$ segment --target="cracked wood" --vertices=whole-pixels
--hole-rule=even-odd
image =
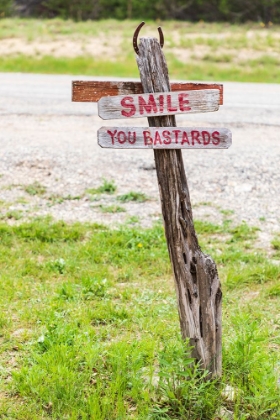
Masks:
[[[182,339],[188,339],[192,348],[191,353],[194,358],[201,363],[202,367],[209,371],[209,376],[220,376],[222,363],[221,344],[221,306],[222,294],[217,269],[215,263],[210,256],[204,254],[200,249],[194,227],[190,197],[183,162],[181,150],[168,150],[162,149],[154,152],[167,244],[174,274]],[[141,38],[137,61],[144,92],[169,92],[170,88],[167,67],[163,53],[157,40],[150,38]],[[170,115],[162,117],[148,117],[149,125],[155,127],[176,127],[175,116]]]

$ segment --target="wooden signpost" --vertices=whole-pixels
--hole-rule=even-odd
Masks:
[[[133,40],[133,45],[136,52],[141,83],[127,82],[73,82],[72,101],[98,101],[99,116],[104,119],[148,117],[149,127],[103,127],[98,130],[98,142],[101,147],[118,148],[146,148],[154,149],[154,153],[168,250],[173,269],[177,296],[179,317],[182,337],[191,344],[191,354],[209,373],[209,377],[221,375],[222,362],[221,341],[221,305],[222,295],[216,265],[210,256],[204,254],[200,249],[194,227],[188,187],[182,157],[181,149],[207,149],[228,148],[231,144],[231,132],[225,128],[177,127],[174,114],[216,111],[223,102],[223,86],[216,84],[174,83],[170,85],[166,63],[161,47],[164,41],[162,33],[159,29],[161,46],[155,38],[141,38],[139,49],[137,45],[137,36],[143,24],[137,27]]]

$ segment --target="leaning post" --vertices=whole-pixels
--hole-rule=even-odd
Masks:
[[[164,149],[158,150],[154,149],[154,153],[165,232],[169,254],[173,269],[176,290],[181,331],[182,338],[191,344],[191,356],[201,363],[202,368],[207,369],[210,377],[220,377],[222,368],[222,355],[221,346],[222,332],[221,315],[222,293],[216,265],[212,258],[202,252],[199,246],[194,226],[189,191],[182,156],[181,149]],[[144,93],[163,92],[169,92],[170,88],[168,72],[166,61],[159,43],[155,38],[141,38],[137,58],[137,62]],[[149,127],[176,127],[175,115],[148,117]]]

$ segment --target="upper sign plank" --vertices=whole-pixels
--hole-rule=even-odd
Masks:
[[[206,90],[183,91],[173,92],[149,93],[144,94],[115,96],[102,97],[98,102],[98,113],[101,118],[105,120],[110,119],[131,118],[157,116],[170,115],[189,113],[211,112],[219,110],[219,91],[216,89],[210,89]]]
[[[77,102],[98,102],[99,99],[104,96],[131,95],[144,93],[142,85],[140,82],[126,81],[72,81],[72,101]],[[182,82],[170,82],[171,92],[180,91],[205,90],[206,89],[218,89],[220,98],[219,104],[223,106],[223,85],[215,83],[214,84],[204,83]]]

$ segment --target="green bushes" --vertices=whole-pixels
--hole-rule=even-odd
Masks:
[[[0,18],[4,18],[5,17],[10,16],[12,9],[12,1],[10,0],[0,0]]]
[[[14,13],[24,16],[55,17],[78,20],[113,18],[122,19],[172,19],[196,21],[200,20],[211,21],[225,21],[234,22],[259,21],[267,25],[272,23],[280,22],[280,0],[236,0],[196,0],[192,1],[178,0],[174,0],[171,2],[167,0],[156,0],[152,2],[148,0],[34,0],[15,0],[13,7]],[[7,14],[10,9],[11,0],[0,0],[0,13]]]

